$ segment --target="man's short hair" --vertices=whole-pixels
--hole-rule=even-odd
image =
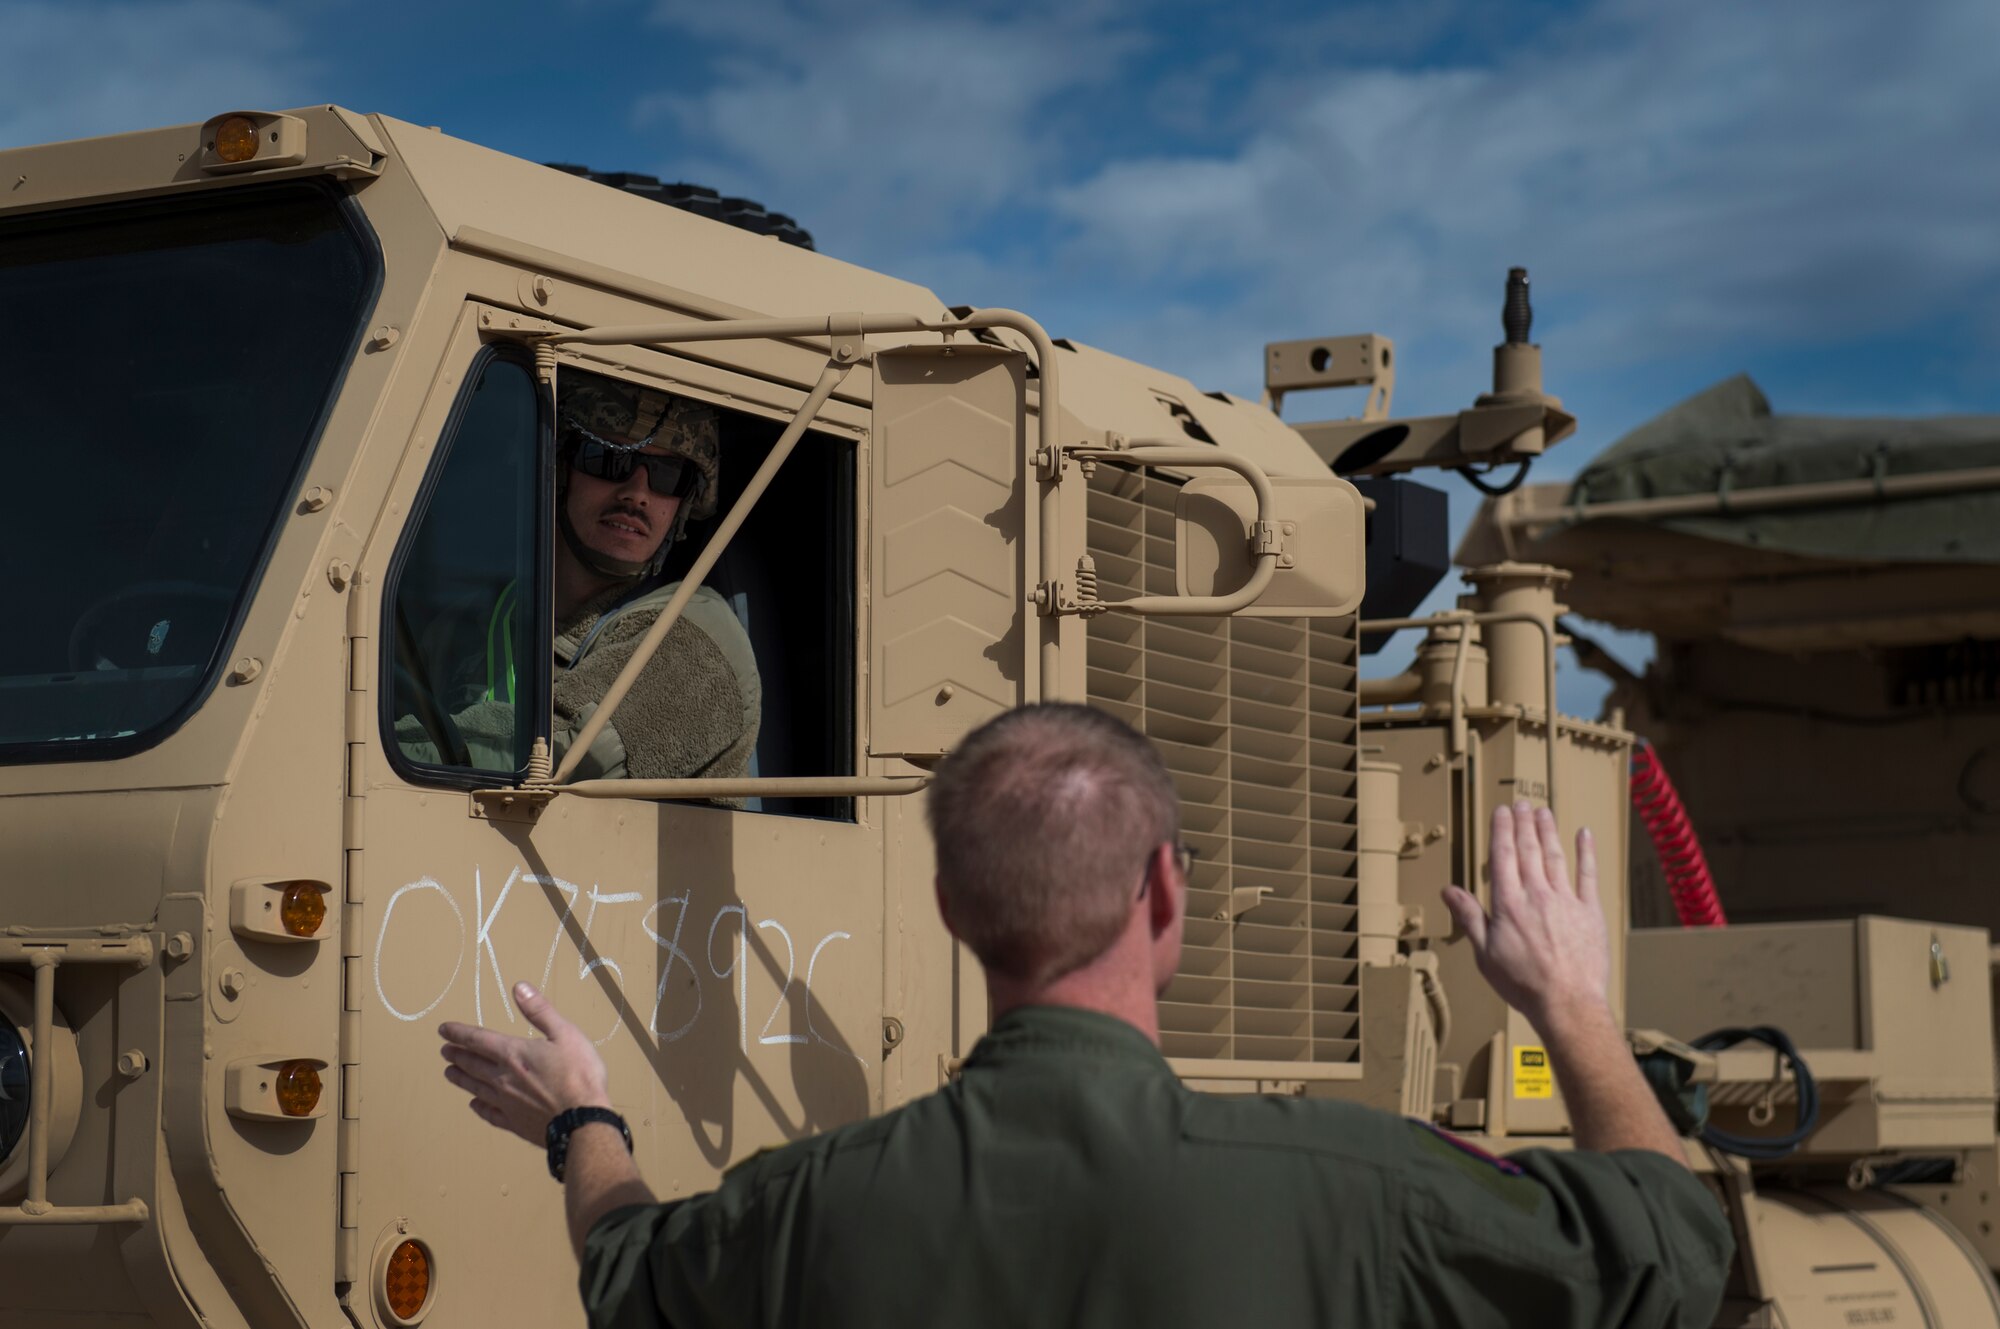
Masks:
[[[974,731],[941,764],[928,793],[927,810],[937,855],[939,888],[951,925],[988,970],[1031,984],[1047,983],[1094,959],[1109,947],[1123,928],[1153,850],[1178,839],[1180,806],[1170,776],[1154,747],[1131,727],[1103,712],[1082,705],[1046,703],[1008,711]]]

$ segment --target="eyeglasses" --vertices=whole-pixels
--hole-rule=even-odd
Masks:
[[[623,445],[601,437],[573,422],[566,422],[560,443],[576,470],[588,476],[615,484],[622,484],[642,466],[646,469],[648,486],[655,494],[670,498],[687,498],[702,479],[700,470],[683,457],[639,451],[654,441],[658,431],[637,443]]]
[[[1174,845],[1175,860],[1183,878],[1188,878],[1199,851],[1184,842]],[[1150,884],[1153,856],[1149,853],[1147,860],[1142,871],[1142,877],[1137,898],[1143,899],[1147,893]]]

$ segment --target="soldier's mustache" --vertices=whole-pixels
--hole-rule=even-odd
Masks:
[[[644,510],[635,506],[624,504],[620,504],[608,510],[603,514],[605,518],[614,517],[625,517],[650,532],[650,522]]]

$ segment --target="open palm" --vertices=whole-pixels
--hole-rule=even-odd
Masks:
[[[1445,903],[1474,948],[1480,970],[1499,995],[1546,1034],[1549,1017],[1585,1006],[1602,1007],[1608,999],[1610,944],[1599,894],[1594,842],[1587,828],[1577,834],[1577,878],[1573,887],[1553,813],[1521,802],[1494,809],[1491,840],[1491,911],[1484,910],[1472,894],[1456,886],[1445,888]]]

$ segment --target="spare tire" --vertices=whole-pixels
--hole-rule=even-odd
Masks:
[[[788,215],[768,211],[754,200],[722,196],[712,188],[684,183],[663,183],[655,176],[630,172],[596,172],[580,164],[545,162],[546,166],[702,216],[811,250],[815,248],[812,237]]]

